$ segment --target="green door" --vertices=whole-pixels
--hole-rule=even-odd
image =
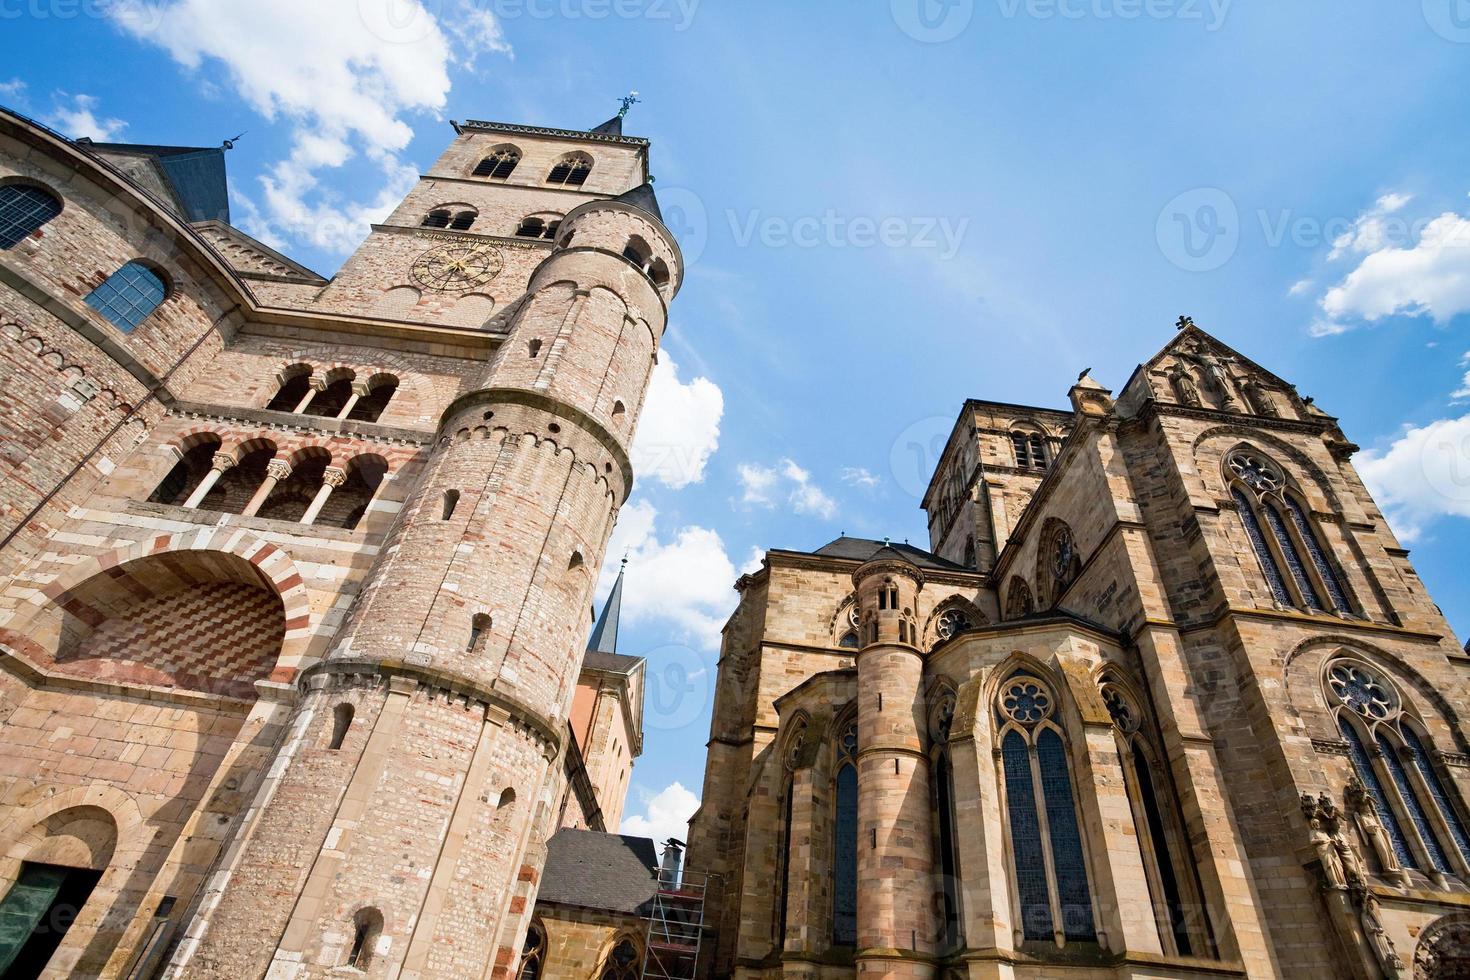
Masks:
[[[68,869],[41,865],[23,864],[19,878],[0,904],[0,977],[5,975],[30,939],[36,927],[51,909],[67,877]]]

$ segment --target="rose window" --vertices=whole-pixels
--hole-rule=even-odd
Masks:
[[[1342,663],[1329,668],[1328,683],[1335,696],[1343,703],[1364,717],[1376,720],[1387,719],[1394,707],[1394,700],[1386,684],[1366,669],[1350,664]]]
[[[1138,723],[1135,713],[1125,697],[1114,687],[1103,687],[1101,694],[1106,707],[1116,727],[1121,731],[1127,733],[1135,730]]]
[[[1049,692],[1035,678],[1021,677],[1010,681],[1004,686],[1001,698],[1002,711],[1011,719],[1024,725],[1031,725],[1037,723],[1050,714],[1052,704]]]
[[[940,639],[947,640],[956,634],[970,628],[971,624],[968,617],[960,609],[950,609],[943,612],[939,617],[936,624],[936,633]]]
[[[1283,477],[1275,466],[1258,456],[1248,453],[1241,452],[1230,455],[1227,464],[1231,471],[1245,483],[1260,494],[1279,490],[1283,484]]]

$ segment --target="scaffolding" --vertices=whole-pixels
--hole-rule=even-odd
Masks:
[[[706,892],[713,876],[701,873],[681,871],[676,857],[673,861],[666,860],[657,873],[657,888],[649,908],[643,975],[646,980],[695,980],[704,930],[704,909]]]

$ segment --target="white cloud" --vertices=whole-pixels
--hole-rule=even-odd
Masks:
[[[876,488],[882,484],[882,479],[865,468],[859,467],[846,467],[841,472],[840,477],[844,483],[864,488]]]
[[[748,554],[745,562],[740,569],[741,574],[753,574],[758,571],[763,567],[765,559],[765,551],[757,546],[752,546]]]
[[[100,101],[96,97],[84,94],[71,96],[63,92],[56,92],[57,106],[46,118],[46,122],[55,129],[73,139],[87,138],[101,142],[113,142],[118,140],[127,126],[126,122],[117,118],[99,118],[96,113]]]
[[[811,480],[810,473],[790,458],[784,458],[775,465],[742,464],[736,469],[742,488],[741,504],[771,509],[782,499],[797,513],[829,519],[836,514],[837,504],[830,496]]]
[[[1470,371],[1467,371],[1462,379],[1461,387],[1451,393],[1451,400],[1456,402],[1470,399]],[[1460,359],[1460,366],[1470,368],[1470,352],[1466,352]]]
[[[718,447],[723,409],[722,390],[708,378],[696,377],[687,384],[681,383],[675,362],[665,353],[655,367],[631,452],[635,473],[655,480],[672,489],[680,489],[690,484],[702,482],[706,464]]]
[[[247,231],[277,242],[284,236],[338,252],[349,251],[401,196],[408,174],[417,170],[397,158],[414,135],[403,115],[411,113],[438,115],[447,103],[450,65],[470,63],[485,50],[509,53],[492,12],[470,0],[448,0],[433,5],[437,16],[417,0],[256,0],[162,0],[158,3],[110,5],[108,14],[125,31],[168,52],[184,68],[196,72],[217,62],[239,96],[266,119],[286,118],[293,128],[293,150],[261,179],[262,204],[245,207]],[[385,173],[389,187],[372,201],[347,203],[320,188],[318,172],[344,164],[362,152]]]
[[[1391,218],[1412,200],[1412,195],[1389,193],[1380,197],[1372,208],[1362,214],[1355,220],[1351,229],[1335,239],[1328,260],[1334,261],[1349,253],[1366,254],[1380,250],[1396,240],[1403,241],[1408,229],[1403,220]]]
[[[1322,317],[1312,328],[1313,336],[1325,336],[1349,330],[1352,320],[1372,322],[1391,315],[1428,316],[1440,325],[1470,309],[1470,218],[1447,211],[1427,223],[1413,246],[1400,247],[1391,243],[1392,237],[1381,227],[1361,228],[1339,240],[1332,256],[1351,252],[1364,255],[1359,265],[1337,284],[1328,289],[1320,301]]]
[[[662,537],[657,524],[658,512],[653,505],[641,499],[623,507],[609,545],[608,556],[616,559],[626,554],[629,559],[622,611],[628,624],[658,620],[677,629],[684,639],[706,649],[718,649],[721,630],[738,597],[733,589],[738,574],[717,531],[697,526],[684,526]],[[605,594],[617,572],[618,562],[609,560],[604,568],[600,591]]]
[[[1364,452],[1358,457],[1357,468],[1365,483],[1383,508],[1403,540],[1407,542],[1417,538],[1428,523],[1441,516],[1470,517],[1470,414],[1457,418],[1437,420],[1421,427],[1409,427],[1385,450]]]
[[[1292,285],[1288,291],[1288,296],[1298,296],[1309,292],[1315,287],[1315,282],[1310,279],[1302,279]]]
[[[654,795],[638,787],[639,802],[644,806],[644,813],[624,816],[619,832],[626,835],[650,838],[659,846],[661,854],[663,843],[670,838],[688,842],[688,822],[700,806],[700,799],[676,781]]]
[[[4,82],[0,82],[0,98],[10,100],[18,104],[24,102],[27,86],[25,82],[17,77]]]

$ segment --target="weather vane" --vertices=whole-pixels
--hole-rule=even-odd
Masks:
[[[641,102],[638,96],[639,94],[635,89],[627,96],[621,98],[621,108],[618,114],[619,118],[625,118],[632,106]]]
[[[225,150],[229,150],[234,149],[235,144],[247,133],[243,132],[233,137],[222,142],[222,148]]]

